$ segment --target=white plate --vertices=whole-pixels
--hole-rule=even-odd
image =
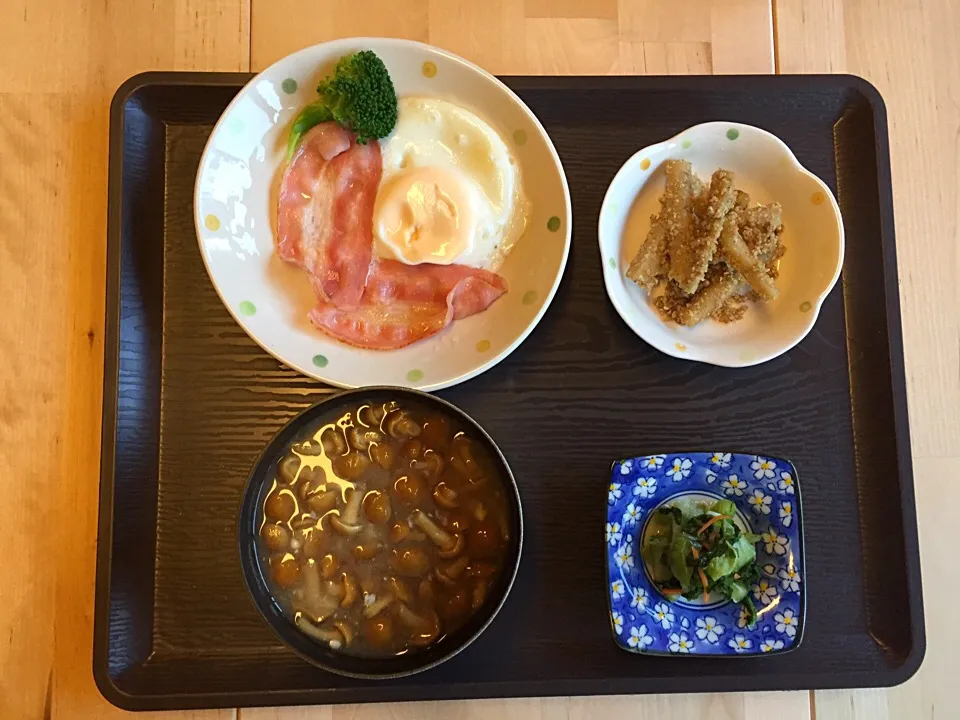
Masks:
[[[802,167],[787,145],[770,133],[752,126],[729,122],[712,122],[694,126],[667,140],[640,150],[623,165],[608,189],[601,208],[598,231],[606,290],[617,312],[638,336],[659,350],[674,357],[729,367],[743,367],[759,364],[779,356],[799,343],[813,327],[823,302],[838,280],[844,257],[844,233],[839,207],[830,190],[821,180]],[[623,274],[649,231],[650,215],[659,212],[659,199],[665,187],[664,162],[669,159],[686,159],[705,182],[718,167],[733,171],[736,186],[750,195],[752,203],[780,202],[782,206],[784,254],[777,283],[780,293],[776,301],[751,304],[742,320],[724,325],[708,319],[691,329],[661,320],[648,294]]]
[[[398,39],[353,38],[308,47],[275,63],[251,80],[232,101],[213,130],[200,161],[194,199],[194,214],[200,250],[213,284],[228,310],[252,339],[281,362],[309,376],[342,387],[382,384],[434,390],[460,383],[492,367],[519,346],[541,319],[556,292],[568,257],[571,235],[571,205],[568,185],[557,152],[539,121],[519,98],[496,78],[457,56],[420,43]],[[306,318],[315,301],[305,272],[280,260],[274,253],[277,194],[290,122],[304,105],[316,98],[315,87],[342,56],[370,48],[385,61],[399,96],[439,96],[473,110],[498,130],[518,160],[531,210],[527,230],[501,269],[510,291],[484,312],[456,322],[440,334],[396,351],[361,350],[339,343],[316,330]]]

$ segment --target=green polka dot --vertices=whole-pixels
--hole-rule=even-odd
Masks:
[[[240,313],[246,316],[252,316],[256,314],[256,307],[254,303],[249,301],[242,301],[238,307]]]
[[[608,262],[609,266],[613,269],[616,269],[617,265],[615,258],[611,257],[609,259],[608,257]]]
[[[688,140],[683,140],[681,145],[683,149],[689,149],[692,145],[692,141],[687,139]]]
[[[525,293],[522,298],[522,303],[525,305],[531,305],[535,303],[537,299],[538,295],[536,291],[530,290]]]
[[[521,129],[519,129],[513,132],[513,138],[516,145],[521,146],[525,145],[527,141],[527,135],[525,131]]]
[[[738,139],[740,133],[738,129],[734,128],[727,129],[726,136],[731,141]]]
[[[298,85],[297,81],[292,78],[287,78],[282,81],[281,86],[282,91],[287,94],[292,94],[296,92]]]
[[[407,380],[411,382],[417,382],[423,379],[424,375],[423,371],[419,369],[412,369],[407,374]]]
[[[553,216],[548,219],[547,225],[547,229],[551,232],[555,232],[559,230],[561,223],[561,219],[557,216]]]
[[[800,304],[799,309],[802,312],[807,312],[811,310],[812,306],[812,305],[809,301],[805,301]]]
[[[319,368],[323,368],[327,366],[329,362],[327,357],[321,354],[313,356],[312,361],[315,366]]]

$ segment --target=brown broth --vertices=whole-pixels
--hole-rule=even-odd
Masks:
[[[393,402],[376,406],[364,405],[308,433],[305,440],[293,443],[276,465],[274,479],[262,506],[258,543],[260,566],[275,602],[306,635],[341,652],[363,657],[383,657],[412,652],[431,645],[464,625],[483,605],[503,566],[511,532],[505,487],[485,449],[447,415]]]

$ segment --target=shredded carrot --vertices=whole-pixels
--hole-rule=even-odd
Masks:
[[[708,599],[708,591],[707,593],[708,583],[707,578],[703,569],[698,567],[698,571],[703,587],[703,599],[706,603]]]
[[[697,535],[701,534],[714,523],[720,520],[725,519],[731,519],[731,516],[722,514],[713,517],[709,520],[697,531]]]
[[[691,545],[691,549],[694,560],[699,560],[699,552],[698,552],[696,547]]]
[[[660,588],[661,591],[666,594],[682,594],[682,589],[668,588]]]

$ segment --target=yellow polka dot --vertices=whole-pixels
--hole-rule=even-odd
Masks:
[[[812,307],[812,305],[809,301],[805,301],[800,304],[799,308],[801,312],[808,312]]]
[[[211,231],[217,231],[220,227],[220,221],[216,216],[212,214],[208,214],[205,218],[204,223],[206,228]]]
[[[422,66],[422,74],[428,78],[432,78],[436,76],[437,72],[437,67],[435,63],[431,61],[425,61]]]
[[[816,205],[820,205],[824,203],[826,199],[825,194],[821,191],[815,191],[811,196],[811,200],[812,204]]]
[[[687,350],[687,346],[681,343],[676,343],[675,346],[676,349],[681,352],[685,352]]]
[[[648,158],[643,158],[640,163],[640,166],[641,170],[646,170],[650,167],[651,163],[650,159]]]
[[[476,346],[476,350],[481,353],[487,352],[491,346],[491,342],[485,339],[477,342]]]

